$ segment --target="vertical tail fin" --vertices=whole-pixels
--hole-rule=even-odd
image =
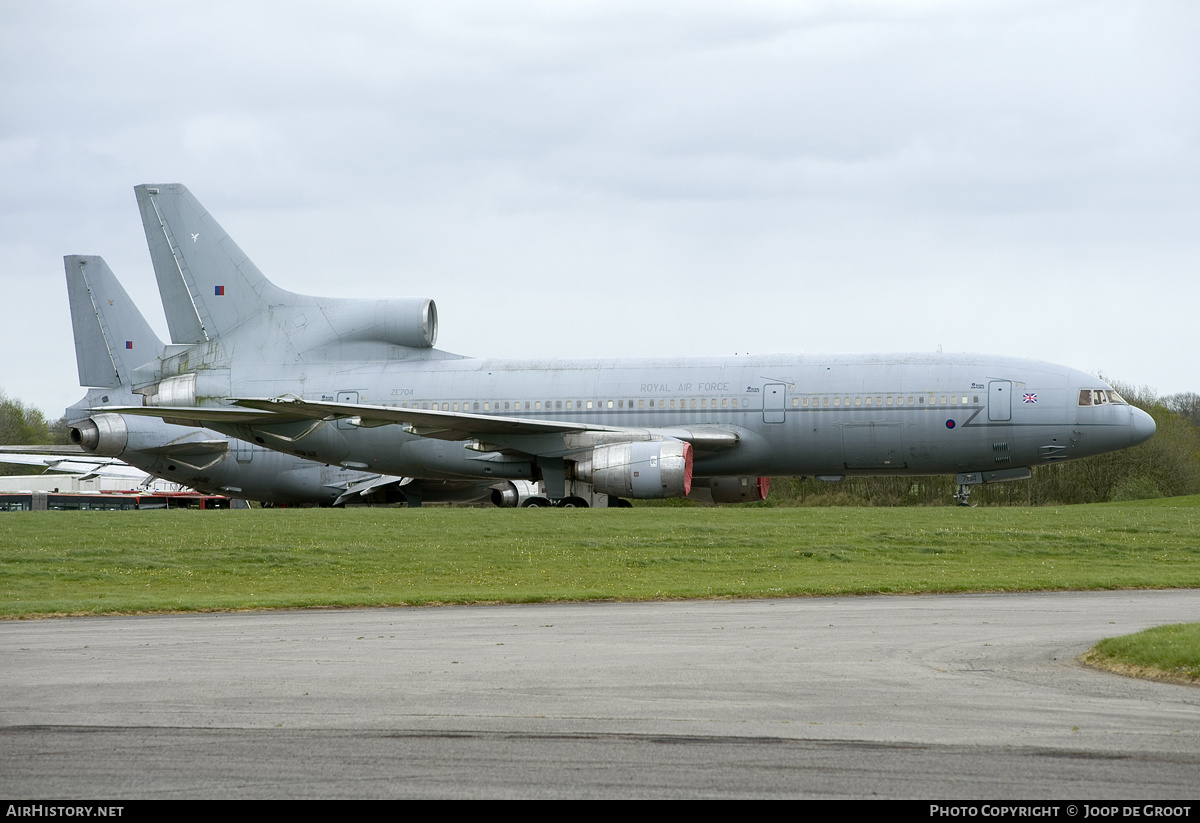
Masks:
[[[221,336],[262,312],[267,306],[288,304],[294,296],[271,283],[184,186],[178,184],[136,185],[135,191],[172,341],[176,343],[198,343]]]
[[[103,259],[97,256],[69,255],[64,258],[80,386],[116,389],[130,386],[132,369],[159,356],[164,347]]]

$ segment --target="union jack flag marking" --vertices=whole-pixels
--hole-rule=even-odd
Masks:
[[[1034,393],[1027,393],[1023,395],[1023,403],[1037,403],[1037,395]]]

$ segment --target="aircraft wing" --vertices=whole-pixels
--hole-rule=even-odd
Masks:
[[[292,397],[277,398],[249,398],[235,400],[237,406],[314,419],[337,418],[349,420],[360,427],[372,427],[393,424],[409,425],[417,435],[448,440],[461,440],[480,435],[497,434],[552,434],[587,431],[610,432],[623,431],[620,427],[466,413],[320,401],[307,401]]]
[[[144,472],[126,464],[115,458],[95,457],[84,454],[71,455],[0,452],[0,463],[5,463],[43,467],[47,471],[52,472],[84,475],[88,477],[105,477],[122,478],[137,481],[145,480],[148,475]]]
[[[244,398],[233,401],[239,406],[264,411],[276,411],[284,417],[302,416],[312,419],[345,419],[360,427],[374,427],[392,424],[409,426],[414,434],[430,438],[456,441],[472,439],[495,443],[521,451],[538,451],[537,447],[525,449],[533,443],[518,444],[520,440],[546,435],[559,435],[566,444],[609,442],[665,437],[685,441],[702,450],[715,451],[732,447],[740,441],[740,436],[729,427],[709,426],[692,426],[684,428],[651,429],[447,411],[304,400],[293,397],[277,398]]]
[[[201,427],[208,423],[244,424],[259,425],[270,423],[292,422],[298,420],[311,419],[309,415],[273,413],[268,411],[254,410],[222,406],[104,406],[89,410],[94,413],[107,413],[161,418],[168,422],[177,422],[181,425]]]
[[[94,411],[157,417],[184,425],[203,426],[209,423],[242,424],[252,426],[267,426],[301,421],[344,420],[356,426],[367,428],[389,425],[404,425],[418,436],[451,441],[477,440],[497,450],[543,455],[564,453],[603,443],[670,438],[687,442],[700,451],[720,451],[737,445],[742,437],[733,427],[704,425],[655,429],[435,410],[305,400],[289,396],[276,398],[235,398],[232,406],[145,406],[105,407]]]

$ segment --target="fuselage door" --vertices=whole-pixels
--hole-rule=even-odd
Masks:
[[[337,403],[342,404],[357,404],[359,395],[357,391],[342,391],[337,393]],[[336,426],[339,429],[347,430],[355,428],[345,418],[337,419]]]
[[[785,418],[785,409],[786,387],[783,383],[768,383],[763,388],[763,414],[765,423],[783,423]]]
[[[993,421],[1007,421],[1011,419],[1011,401],[1012,385],[1011,381],[990,381],[988,391],[988,420]]]

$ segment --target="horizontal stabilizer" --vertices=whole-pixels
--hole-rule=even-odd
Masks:
[[[145,447],[141,451],[167,456],[188,457],[221,453],[228,451],[230,445],[228,439],[217,439],[213,440],[191,441],[174,442],[159,446]]]

